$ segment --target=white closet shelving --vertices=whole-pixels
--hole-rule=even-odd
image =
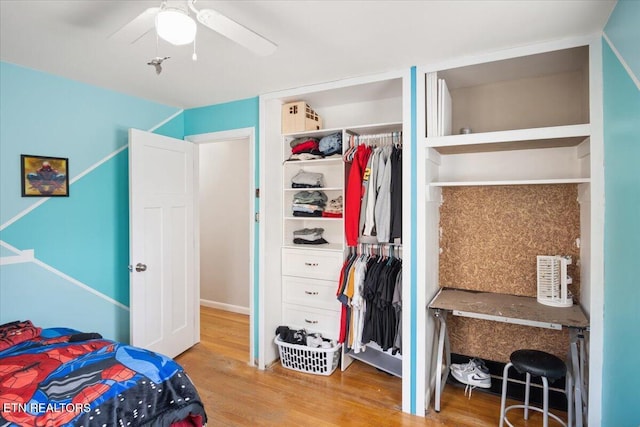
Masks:
[[[427,104],[427,136],[424,141],[428,159],[437,167],[428,184],[432,187],[472,185],[520,185],[589,182],[589,138],[592,130],[589,121],[588,63],[588,46],[573,48],[432,72],[426,74]],[[451,105],[447,112],[439,110],[437,80],[444,80],[450,91]],[[450,116],[451,129],[441,129],[439,115]],[[457,134],[462,128],[469,129],[471,133]]]
[[[319,139],[338,132],[342,134],[343,129],[327,129],[322,130],[294,133],[283,135],[282,149],[283,153],[283,237],[282,247],[311,250],[326,251],[344,251],[344,239],[343,234],[344,222],[343,218],[307,217],[298,217],[293,215],[292,208],[292,202],[295,194],[301,191],[322,191],[329,200],[340,197],[344,198],[344,163],[340,154],[325,158],[308,160],[288,160],[291,155],[290,140],[303,137]],[[305,228],[324,228],[323,236],[329,243],[318,245],[303,245],[293,243],[293,231]],[[291,179],[301,171],[322,173],[324,178],[324,186],[320,188],[292,188]]]
[[[292,206],[295,195],[300,192],[320,192],[326,195],[328,201],[340,197],[344,198],[344,163],[340,153],[329,157],[309,160],[289,160],[292,153],[290,142],[298,138],[313,138],[319,140],[325,136],[337,133],[343,134],[343,129],[325,129],[320,130],[286,134],[282,136],[283,206],[282,275],[282,314],[283,324],[291,328],[304,329],[309,332],[320,333],[327,338],[336,339],[339,326],[341,304],[335,297],[336,285],[335,279],[344,258],[344,218],[294,216]],[[292,178],[302,171],[323,174],[323,187],[301,188],[292,188]],[[323,229],[322,236],[328,243],[318,244],[294,244],[294,231],[304,229]]]

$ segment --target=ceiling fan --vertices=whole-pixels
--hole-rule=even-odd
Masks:
[[[159,7],[148,8],[109,37],[114,40],[133,44],[155,27],[158,36],[174,45],[182,45],[194,42],[198,24],[190,17],[189,10],[193,13],[200,24],[230,39],[260,56],[266,56],[272,54],[278,46],[269,40],[218,12],[212,9],[195,9],[196,0],[170,1],[164,0]]]

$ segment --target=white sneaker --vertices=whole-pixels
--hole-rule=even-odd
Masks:
[[[450,369],[453,377],[460,382],[472,387],[491,388],[491,377],[487,368],[482,360],[473,358],[467,364],[452,364]]]

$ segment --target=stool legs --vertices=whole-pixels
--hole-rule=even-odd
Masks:
[[[507,393],[508,371],[511,366],[513,366],[511,362],[510,362],[505,365],[503,372],[502,394],[501,397],[501,405],[500,420],[499,427],[503,427],[505,417],[506,397]]]
[[[531,375],[528,373],[526,373],[526,386],[525,391],[524,412],[524,419],[528,421],[529,410],[530,388],[531,379]]]
[[[531,375],[527,372],[526,379],[525,398],[524,405],[513,405],[506,408],[507,389],[508,381],[508,371],[514,365],[510,362],[505,365],[503,372],[503,377],[499,427],[504,427],[505,420],[509,426],[513,425],[508,421],[506,421],[506,412],[511,409],[520,408],[524,408],[524,419],[528,421],[528,415],[529,409],[535,410],[541,412],[543,417],[543,427],[548,427],[549,423],[548,420],[550,416],[555,419],[561,424],[569,427],[573,425],[573,414],[572,401],[573,379],[570,373],[567,371],[566,380],[568,407],[567,406],[568,422],[566,425],[558,416],[549,413],[549,389],[548,380],[545,376],[541,377],[543,388],[543,408],[529,406],[530,391]]]
[[[542,376],[541,378],[543,383],[543,427],[548,427],[548,381],[546,377]]]

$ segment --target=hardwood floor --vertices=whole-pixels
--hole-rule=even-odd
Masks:
[[[500,397],[475,390],[470,400],[463,395],[463,388],[447,385],[442,400],[442,409],[440,413],[430,410],[425,418],[401,413],[401,380],[356,360],[344,373],[338,368],[330,377],[301,373],[283,368],[278,362],[262,372],[249,364],[249,329],[248,316],[205,307],[201,307],[201,343],[175,358],[185,369],[197,387],[206,408],[210,426],[429,426],[481,427],[498,426]],[[542,426],[541,415],[533,411],[528,422],[521,420],[522,411],[510,411],[510,420],[517,426]],[[560,425],[550,418],[549,426]],[[560,417],[566,420],[566,413],[559,412]]]

